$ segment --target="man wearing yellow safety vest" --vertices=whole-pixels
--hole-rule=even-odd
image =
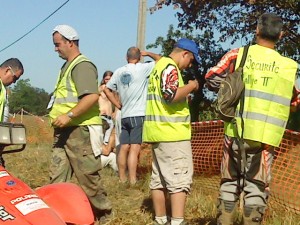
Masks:
[[[188,84],[184,84],[181,71],[191,66],[193,62],[200,63],[199,54],[199,47],[194,41],[184,38],[176,43],[169,57],[162,57],[156,64],[150,75],[147,96],[146,113],[143,130],[143,142],[152,143],[152,151],[153,159],[150,186],[155,214],[154,225],[170,224],[167,217],[165,192],[167,191],[170,195],[171,205],[171,225],[186,225],[187,223],[184,219],[184,210],[187,195],[190,191],[192,180],[193,170],[193,166],[191,146],[191,133],[190,116],[187,99],[189,93],[198,89],[200,84],[195,80],[190,80]]]
[[[24,71],[24,69],[22,63],[16,58],[11,58],[9,59],[8,59],[0,65],[0,122],[9,122],[5,118],[5,109],[8,105],[7,104],[7,96],[6,87],[14,83],[23,75]],[[0,144],[0,165],[4,167],[5,165],[4,159],[2,157],[2,152],[4,148],[4,146]]]
[[[295,61],[282,56],[274,50],[276,42],[281,38],[283,23],[281,18],[275,14],[271,13],[264,13],[258,20],[256,32],[256,45],[250,45],[244,67],[243,78],[245,84],[244,105],[242,116],[244,125],[242,130],[242,120],[238,115],[236,118],[239,136],[243,133],[243,148],[238,147],[238,139],[234,133],[234,127],[232,123],[225,123],[225,134],[223,158],[221,168],[221,182],[218,201],[218,212],[217,217],[218,225],[232,225],[234,220],[233,215],[239,199],[241,192],[244,192],[243,221],[244,225],[257,225],[261,224],[266,207],[269,193],[270,171],[273,158],[274,148],[279,146],[289,117],[290,105],[298,65]],[[241,60],[244,48],[234,49],[225,54],[219,63],[208,72],[205,77],[208,85],[211,89],[218,90],[221,80],[239,66]],[[244,167],[241,166],[240,160],[241,149],[244,149],[246,154]]]
[[[99,116],[98,99],[98,79],[97,68],[90,60],[80,53],[79,48],[79,36],[75,29],[67,25],[57,25],[53,31],[53,41],[56,51],[62,59],[66,60],[60,71],[56,86],[48,106],[50,110],[49,114],[51,123],[54,128],[54,142],[52,150],[52,158],[50,168],[50,183],[64,182],[69,181],[74,172],[80,185],[88,197],[97,217],[111,211],[112,207],[102,186],[100,180],[101,160],[100,156],[103,141],[102,122]]]

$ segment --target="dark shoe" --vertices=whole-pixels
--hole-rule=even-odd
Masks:
[[[246,225],[260,225],[262,224],[263,216],[265,211],[265,207],[258,207],[244,206],[243,213],[243,224]]]
[[[105,224],[105,223],[110,221],[113,216],[113,211],[111,210],[100,210],[102,211],[96,210],[98,211],[94,211],[95,219],[99,224]]]
[[[217,211],[217,225],[233,225],[233,222],[235,210],[237,203],[235,202],[228,201],[218,200]]]
[[[105,192],[103,193],[98,193],[94,196],[93,197],[89,197],[90,202],[93,208],[100,211],[106,211],[104,210],[110,211],[112,208],[112,204],[110,200],[108,198],[106,193]]]

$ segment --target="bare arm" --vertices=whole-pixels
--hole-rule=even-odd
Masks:
[[[141,55],[143,56],[147,56],[151,58],[157,62],[162,56],[158,54],[150,52],[145,51],[141,51]]]
[[[186,86],[180,87],[178,88],[174,97],[172,101],[172,103],[179,102],[185,100],[189,93],[192,93],[190,92],[198,90],[199,86],[199,84],[197,80],[189,80],[188,84],[184,85]]]
[[[105,90],[103,90],[107,97],[111,102],[113,104],[120,110],[121,110],[122,106],[118,98],[116,98],[116,96],[111,89],[107,88],[106,86],[104,89]]]

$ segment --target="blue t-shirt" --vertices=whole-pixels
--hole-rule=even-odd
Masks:
[[[149,63],[135,63],[137,64],[130,63],[116,70],[106,86],[108,88],[119,93],[120,98],[122,105],[121,114],[123,118],[139,116],[145,116],[146,104],[147,93],[148,81],[150,74],[154,67],[155,63],[154,61]]]

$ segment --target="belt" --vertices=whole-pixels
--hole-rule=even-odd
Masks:
[[[101,115],[101,116],[106,118],[110,120],[112,119],[112,117],[107,115]]]

